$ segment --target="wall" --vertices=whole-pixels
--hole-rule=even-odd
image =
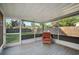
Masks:
[[[1,12],[0,13],[0,47],[3,43],[3,16]]]

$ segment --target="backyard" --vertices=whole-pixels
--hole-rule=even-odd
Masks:
[[[19,42],[19,34],[7,34],[6,37],[6,43],[14,43]]]
[[[55,22],[51,22],[43,23],[44,24],[40,23],[37,23],[29,21],[22,21],[22,25],[20,26],[22,26],[21,35],[22,39],[24,39],[33,38],[34,36],[34,34],[40,36],[40,33],[41,35],[42,31],[47,30],[51,29],[51,31],[53,27],[58,27],[59,24],[59,27],[64,27],[62,28],[67,27],[72,27],[70,26],[76,27],[76,23],[79,22],[79,16],[72,16],[74,17],[70,17],[66,18],[56,21],[56,24]],[[5,43],[12,43],[19,42],[20,33],[19,32],[19,21],[15,20],[14,21],[10,19],[9,18],[6,22],[6,30],[8,30],[6,33],[6,40],[7,42]],[[44,30],[43,30],[43,26],[41,25],[44,25]],[[60,30],[59,32],[61,32]],[[57,22],[58,22],[58,23],[57,24]],[[65,31],[64,30],[64,32],[65,32]],[[74,35],[75,35],[75,34],[74,33]]]

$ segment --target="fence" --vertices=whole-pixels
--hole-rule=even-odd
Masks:
[[[79,27],[60,27],[59,30],[59,39],[62,40],[70,42],[79,44]]]
[[[6,29],[6,33],[18,33],[19,31],[19,29]],[[32,32],[32,30],[30,29],[22,29],[22,32]]]

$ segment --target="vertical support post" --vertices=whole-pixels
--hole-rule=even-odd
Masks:
[[[3,18],[3,43],[5,49],[6,43],[6,19],[4,15]]]
[[[44,32],[44,23],[40,23],[42,24],[42,32]]]
[[[19,36],[20,40],[19,38],[20,45],[21,43],[21,28],[22,20],[20,18],[20,26],[19,31],[20,29],[19,34]]]
[[[60,32],[59,27],[59,23],[57,21],[58,25],[58,41],[59,39],[59,30]]]
[[[3,15],[3,48],[7,47],[6,46],[6,18],[4,14]]]
[[[34,32],[34,40],[36,36],[35,28],[35,25],[33,25],[34,30],[33,28]],[[33,23],[35,23],[34,21]]]
[[[35,32],[34,31],[34,40],[36,36]]]

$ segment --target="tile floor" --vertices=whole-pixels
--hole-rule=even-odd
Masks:
[[[42,44],[42,41],[38,40],[38,41],[28,43],[17,46],[9,47],[4,49],[1,55],[79,55],[79,51],[66,47],[59,45],[54,43],[50,45]],[[41,38],[36,38],[39,39]]]

